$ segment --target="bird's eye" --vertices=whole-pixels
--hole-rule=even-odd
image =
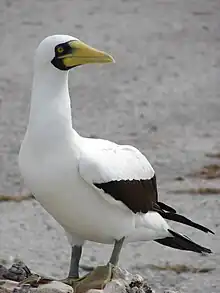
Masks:
[[[57,52],[59,53],[63,53],[64,51],[63,46],[62,48],[61,46],[57,48]]]

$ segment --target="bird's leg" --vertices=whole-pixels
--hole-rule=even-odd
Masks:
[[[107,265],[101,266],[96,267],[92,272],[87,275],[82,279],[78,282],[74,288],[76,293],[83,293],[89,290],[90,289],[103,289],[108,282],[110,282],[113,276],[113,271],[114,267],[118,264],[119,256],[124,240],[124,236],[122,239],[118,240],[115,241],[114,247],[109,261]]]
[[[82,251],[82,246],[78,246],[76,245],[72,247],[71,256],[70,267],[68,277],[58,281],[60,281],[73,287],[74,288],[86,277],[79,278],[79,262],[81,257]],[[37,275],[33,275],[31,276],[20,283],[21,285],[26,284],[36,285],[39,284],[52,281],[54,280],[51,278],[41,277]]]
[[[81,257],[82,251],[82,246],[78,246],[76,245],[72,247],[71,256],[70,267],[68,277],[64,279],[58,280],[75,288],[86,276],[81,278],[79,278],[79,262]],[[42,284],[40,283],[45,283],[55,280],[51,278],[42,277],[36,274],[34,275],[32,275],[28,278],[21,282],[20,281],[20,285],[28,284],[33,285]]]
[[[117,266],[119,259],[120,252],[122,248],[125,237],[121,238],[120,240],[116,240],[114,246],[109,262],[111,264],[114,266]]]
[[[79,263],[82,253],[82,246],[80,246],[74,245],[76,246],[72,246],[71,257],[69,273],[67,278],[62,280],[61,281],[74,287],[85,277],[79,278]]]
[[[114,247],[109,261],[106,265],[97,267],[90,273],[79,279],[79,263],[81,256],[82,250],[82,246],[76,246],[72,247],[72,251],[69,275],[67,279],[63,280],[63,282],[70,285],[74,288],[74,292],[79,293],[84,293],[91,289],[103,289],[107,283],[111,281],[113,274],[113,269],[117,264],[119,259],[119,255],[124,241],[124,237],[121,239],[115,241]]]
[[[74,246],[72,247],[71,256],[70,267],[68,277],[70,278],[74,278],[78,279],[79,277],[79,262],[81,257],[82,251],[82,246]]]

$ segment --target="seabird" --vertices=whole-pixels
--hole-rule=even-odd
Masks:
[[[145,156],[137,149],[129,145],[120,145],[107,140],[81,137],[72,127],[71,107],[68,86],[68,71],[77,66],[89,63],[103,63],[114,62],[113,58],[108,54],[90,47],[76,38],[66,35],[54,35],[48,37],[41,42],[36,51],[34,62],[34,73],[29,121],[26,133],[20,149],[19,158],[20,170],[25,182],[35,197],[44,208],[65,230],[72,249],[69,273],[65,282],[73,285],[82,286],[86,283],[88,288],[101,288],[111,279],[113,267],[117,265],[122,245],[126,242],[154,240],[159,243],[176,249],[185,250],[201,253],[211,253],[211,250],[195,243],[187,237],[174,231],[165,220],[172,220],[198,229],[204,232],[214,233],[204,226],[200,225],[177,213],[175,209],[159,201],[158,196],[155,172]],[[98,266],[90,275],[79,279],[79,262],[81,257],[83,244],[86,240],[106,244],[115,244],[107,266]]]

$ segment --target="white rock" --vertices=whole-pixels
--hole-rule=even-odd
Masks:
[[[61,282],[57,281],[53,281],[47,284],[39,285],[39,287],[37,289],[38,292],[44,293],[55,292],[55,291],[61,293],[73,293],[73,288],[70,286]]]
[[[28,285],[19,286],[19,283],[14,281],[8,280],[0,280],[0,293],[7,293],[5,292],[12,293],[28,293],[26,292],[35,293],[73,293],[73,289],[72,287],[61,282],[55,281],[53,281],[47,284],[42,284],[37,287],[39,288],[33,288]]]

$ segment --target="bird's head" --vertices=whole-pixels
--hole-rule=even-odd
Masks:
[[[36,51],[35,62],[38,65],[36,66],[49,64],[55,67],[60,70],[65,71],[77,66],[90,63],[105,63],[114,62],[113,57],[106,53],[98,50],[87,45],[76,38],[66,35],[54,35],[46,38],[41,42]]]

